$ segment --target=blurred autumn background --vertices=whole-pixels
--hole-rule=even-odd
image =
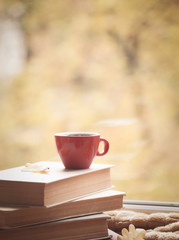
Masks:
[[[110,151],[105,157],[94,158],[96,163],[111,163],[115,165],[112,171],[112,181],[116,188],[127,193],[126,199],[136,199],[166,201],[179,201],[178,183],[179,177],[179,166],[178,162],[179,150],[179,39],[179,0],[153,0],[149,1],[135,0],[131,1],[105,0],[55,0],[51,1],[29,0],[0,0],[0,169],[18,166],[26,163],[47,160],[59,160],[54,140],[54,133],[68,131],[93,131],[98,132],[110,142]]]

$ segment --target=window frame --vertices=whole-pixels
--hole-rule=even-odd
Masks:
[[[174,212],[179,213],[179,203],[175,202],[169,202],[155,201],[151,201],[133,200],[123,200],[123,203],[124,209],[128,210],[141,212],[146,213],[163,212],[169,213],[170,212]]]

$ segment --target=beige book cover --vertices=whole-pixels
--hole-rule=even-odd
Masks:
[[[61,204],[56,205],[49,208],[35,207],[21,207],[17,208],[13,207],[0,207],[0,229],[4,229],[17,227],[35,224],[46,222],[78,216],[92,214],[112,210],[119,209],[123,207],[123,198],[126,193],[114,190],[106,190],[108,191],[103,191],[72,201]]]
[[[99,164],[92,164],[89,169],[71,170],[65,169],[61,162],[56,162],[51,161],[47,162],[39,162],[38,164],[42,166],[49,169],[47,173],[33,172],[23,172],[24,166],[9,169],[0,171],[0,205],[5,205],[48,206],[57,204],[81,197],[88,194],[107,189],[111,188],[110,169],[113,165]]]
[[[108,233],[107,220],[110,216],[100,213],[102,214],[97,214],[73,218],[41,224],[29,226],[27,227],[13,228],[5,230],[0,230],[0,239],[23,240],[33,240],[31,239],[38,240],[54,240],[58,239],[63,240],[71,239],[76,240],[82,240],[104,238],[108,238],[109,234]]]

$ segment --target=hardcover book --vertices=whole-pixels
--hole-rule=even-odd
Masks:
[[[119,209],[123,207],[123,198],[126,193],[118,191],[112,190],[102,192],[98,193],[76,200],[57,205],[53,206],[49,208],[35,207],[22,207],[16,208],[4,207],[0,207],[0,229],[4,229],[24,226],[29,225],[36,224],[53,221],[61,219],[69,218],[77,216],[87,215],[112,210]]]
[[[99,164],[92,164],[89,169],[71,170],[65,169],[61,162],[54,162],[40,162],[38,163],[49,169],[48,173],[44,174],[40,173],[28,172],[24,172],[21,170],[25,167],[23,166],[0,171],[0,205],[13,205],[36,206],[49,206],[73,200],[92,193],[108,189],[112,187],[111,183],[110,174],[110,169],[113,165]]]
[[[106,239],[110,238],[109,237],[107,223],[108,215],[100,213],[102,214],[96,214],[92,215],[73,218],[58,221],[47,223],[29,226],[27,227],[13,228],[5,230],[0,230],[0,239],[23,240],[33,240],[31,239],[38,240],[54,240],[58,239],[63,240],[71,239],[75,240]]]

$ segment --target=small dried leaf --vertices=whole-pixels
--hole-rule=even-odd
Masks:
[[[118,240],[143,240],[145,236],[146,232],[144,229],[135,229],[135,226],[132,224],[130,224],[129,227],[129,231],[125,228],[123,228],[121,232],[122,233],[122,237],[121,235],[118,236]]]
[[[129,237],[127,239],[130,237],[129,234],[128,230],[125,228],[122,229],[122,235],[125,237]]]
[[[28,163],[24,166],[26,167],[24,168],[20,171],[27,172],[42,173],[47,173],[49,171],[49,167],[45,167],[41,165]]]

